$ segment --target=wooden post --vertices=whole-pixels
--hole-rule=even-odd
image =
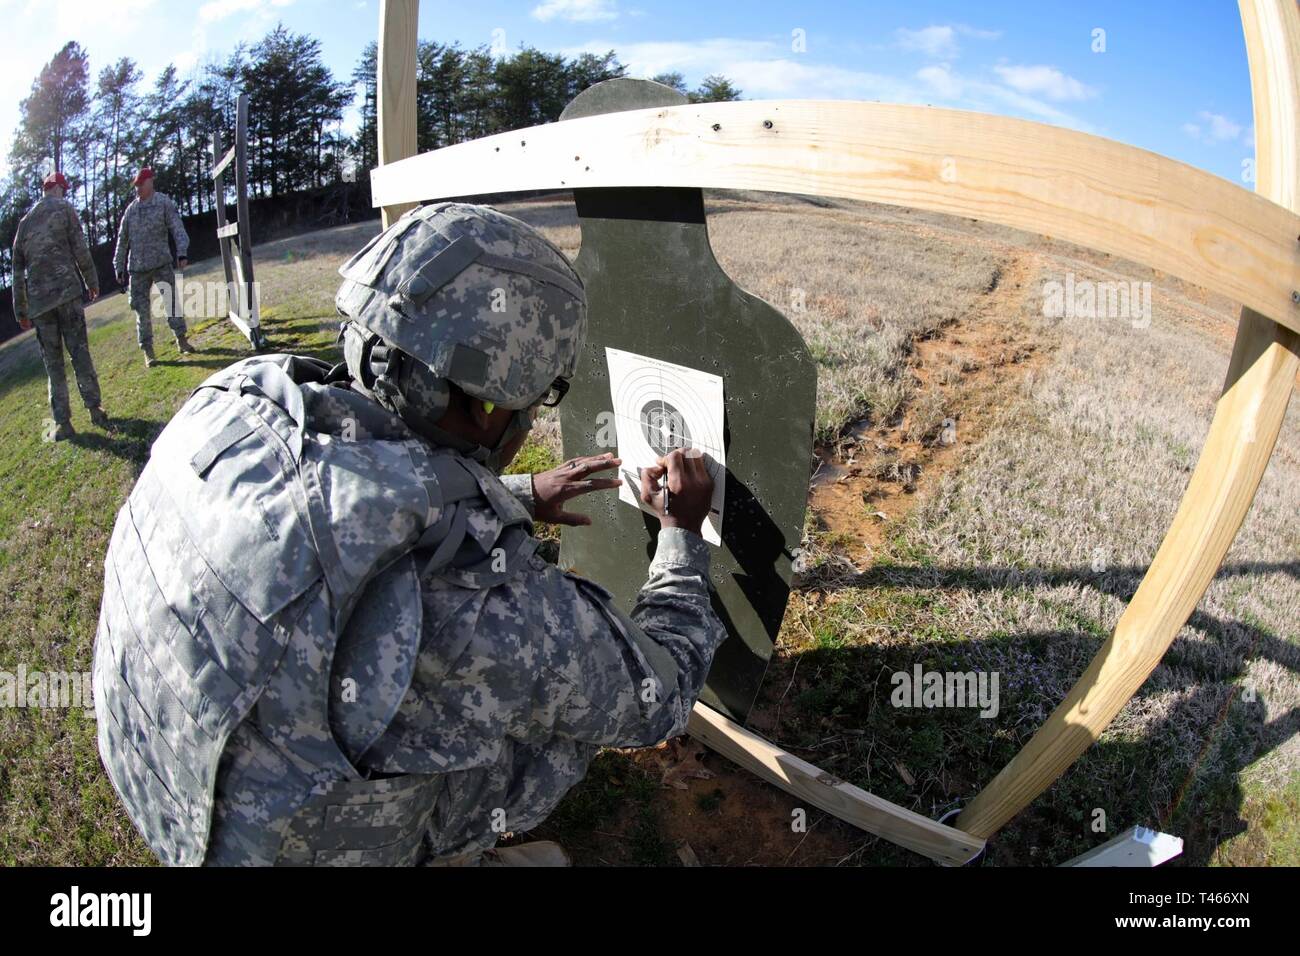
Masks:
[[[1154,669],[1209,587],[1250,508],[1279,433],[1300,364],[1300,335],[1248,309],[1243,311],[1225,388],[1198,463],[1171,528],[1111,638],[1104,644],[1083,676],[1031,740],[958,817],[956,827],[986,840],[1055,781],[1100,735]],[[1294,0],[1241,0],[1255,104],[1257,139],[1256,182],[1259,193],[1297,213],[1300,176],[1300,10]]]
[[[417,149],[417,123],[416,82],[418,31],[418,0],[381,0],[377,74],[378,162],[381,166],[414,156]],[[404,203],[385,206],[382,211],[383,228],[387,227],[416,204]]]
[[[233,147],[224,155],[219,121],[212,135],[214,164],[211,174],[214,182],[216,220],[218,228],[217,232],[227,286],[228,290],[233,288],[235,280],[233,261],[230,245],[226,240],[228,232],[228,223],[226,210],[224,172],[233,160],[236,152]]]
[[[238,98],[235,141],[230,150],[223,154],[220,126],[213,130],[214,165],[210,172],[214,185],[216,204],[217,233],[228,290],[233,294],[228,317],[246,336],[255,349],[262,350],[270,347],[260,326],[259,301],[254,278],[248,194],[247,153],[248,95],[242,92]],[[236,221],[228,222],[226,211],[224,173],[233,164],[236,183]]]
[[[984,841],[952,827],[932,820],[852,785],[782,749],[703,704],[696,704],[688,723],[688,732],[707,746],[780,789],[853,825],[942,864],[960,866],[974,859],[984,849]]]

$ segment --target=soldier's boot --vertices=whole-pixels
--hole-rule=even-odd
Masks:
[[[184,332],[177,335],[177,345],[180,352],[184,354],[194,354],[196,350],[188,341]]]
[[[141,347],[144,354],[144,362],[147,367],[153,367],[157,361],[151,345]]]
[[[88,410],[91,421],[94,425],[106,431],[110,431],[114,428],[109,418],[102,408],[97,406]]]
[[[552,841],[538,841],[514,847],[492,849],[484,851],[479,865],[487,867],[571,867],[571,861],[567,853],[559,844]]]
[[[68,440],[76,434],[74,429],[70,422],[64,422],[58,424],[53,434],[53,440],[56,442]]]

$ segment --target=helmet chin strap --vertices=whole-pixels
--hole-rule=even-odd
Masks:
[[[495,444],[490,448],[451,433],[429,422],[426,417],[417,412],[412,413],[410,405],[406,404],[406,411],[394,409],[414,431],[439,446],[449,447],[470,458],[479,462],[497,475],[510,463],[503,460],[503,453],[509,443],[521,433],[525,434],[532,430],[532,421],[526,410],[515,410],[507,426]]]
[[[502,460],[502,453],[510,442],[522,433],[531,431],[533,423],[526,410],[516,410],[496,443],[490,448],[449,432],[435,424],[446,411],[451,390],[445,380],[432,380],[422,383],[434,396],[433,407],[426,409],[408,401],[402,387],[403,378],[418,374],[405,353],[386,345],[380,337],[348,322],[340,336],[345,340],[345,350],[354,385],[400,417],[413,431],[437,445],[451,448],[499,474],[508,463]]]

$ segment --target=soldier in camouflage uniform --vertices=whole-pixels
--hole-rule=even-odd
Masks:
[[[52,436],[56,441],[65,440],[75,433],[72,427],[63,350],[67,348],[77,380],[78,389],[95,425],[109,430],[110,422],[100,405],[100,389],[88,344],[86,320],[82,304],[83,284],[92,302],[99,296],[98,277],[74,207],[63,197],[70,184],[61,172],[53,172],[43,182],[44,195],[19,223],[12,252],[14,310],[21,329],[35,328],[49,382],[48,393],[55,429]]]
[[[150,299],[153,287],[158,286],[167,312],[168,324],[174,334],[180,353],[195,352],[188,342],[181,292],[178,288],[169,239],[174,243],[180,270],[187,268],[188,237],[176,206],[171,198],[154,190],[154,172],[146,166],[133,180],[138,194],[123,214],[114,256],[115,275],[120,285],[129,286],[130,307],[136,312],[138,342],[144,354],[146,367],[152,367],[156,360],[153,350],[153,330]]]
[[[699,533],[711,501],[711,479],[701,458],[676,450],[642,475],[642,498],[662,522],[648,579],[630,616],[599,585],[542,560],[532,522],[591,523],[564,510],[569,499],[618,487],[612,454],[574,460],[541,475],[501,478],[543,406],[559,403],[576,368],[586,335],[586,297],[579,277],[561,251],[525,224],[487,207],[443,203],[412,210],[345,264],[338,297],[345,361],[336,366],[293,356],[247,358],[204,382],[163,432],[112,533],[95,655],[94,690],[101,759],[133,822],[164,863],[220,865],[562,865],[568,858],[554,843],[495,849],[501,834],[535,829],[583,776],[599,747],[650,746],[683,731],[725,630],[711,608],[708,547]]]

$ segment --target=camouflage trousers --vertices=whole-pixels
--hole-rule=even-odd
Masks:
[[[65,345],[71,358],[81,399],[88,409],[99,407],[101,399],[99,385],[88,344],[86,320],[81,301],[73,300],[35,317],[33,321],[48,378],[48,395],[53,418],[57,425],[70,422],[69,398],[64,360]]]
[[[175,270],[169,264],[156,269],[130,274],[129,285],[130,304],[137,317],[137,339],[141,348],[151,348],[153,343],[153,329],[151,309],[151,293],[154,286],[158,286],[166,312],[168,326],[177,337],[184,335],[187,329],[183,311],[182,291],[177,287]]]

